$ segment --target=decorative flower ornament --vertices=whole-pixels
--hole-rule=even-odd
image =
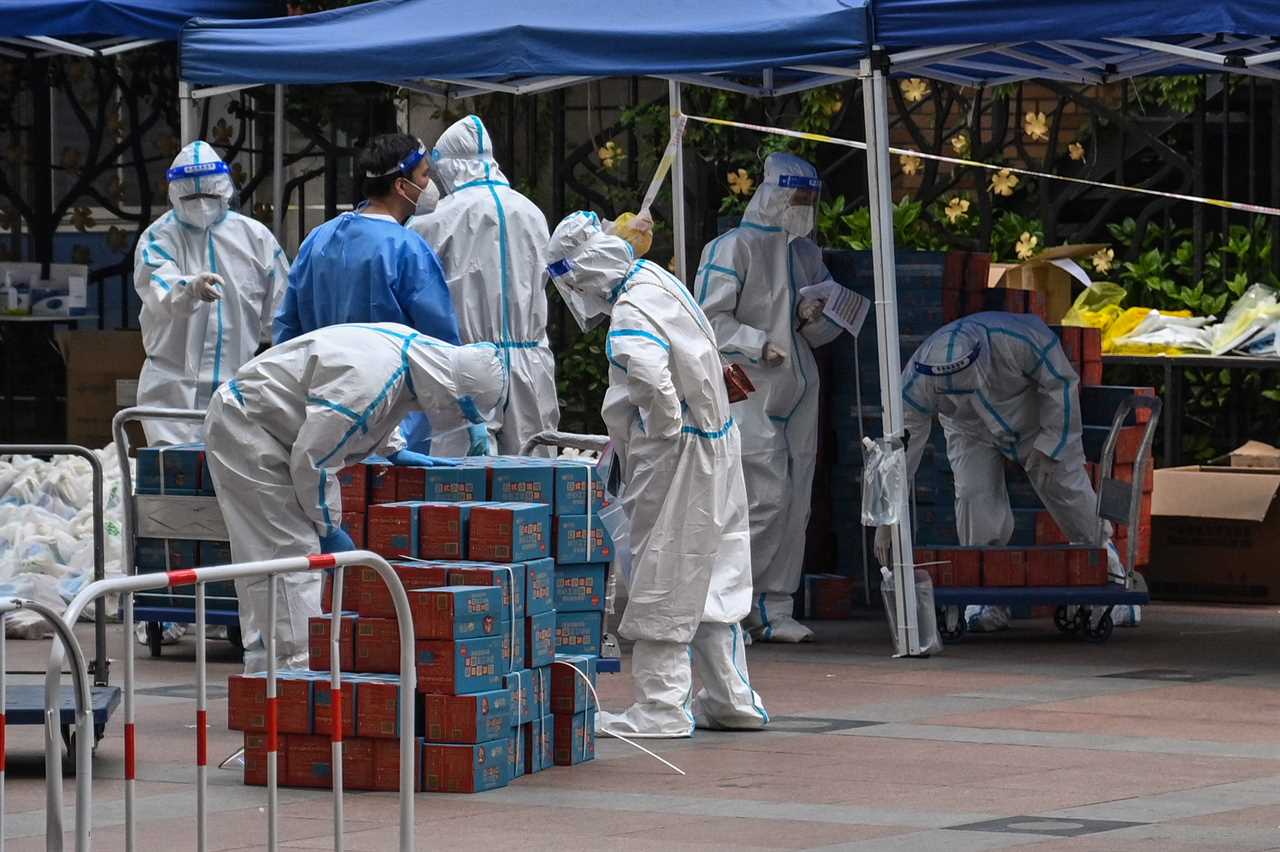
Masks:
[[[746,196],[750,194],[754,187],[754,182],[750,176],[746,169],[739,168],[735,171],[728,173],[727,178],[729,190],[733,195]]]
[[[917,174],[921,169],[923,165],[923,159],[913,155],[905,154],[900,156],[899,161],[903,174],[910,176]]]
[[[970,140],[967,133],[962,132],[955,135],[950,138],[950,144],[955,155],[961,157],[967,156],[970,151]]]
[[[1069,156],[1074,161],[1083,161],[1086,156],[1086,151],[1084,146],[1078,142],[1071,142],[1068,147]]]
[[[1023,232],[1016,244],[1015,248],[1018,259],[1023,260],[1031,258],[1035,253],[1035,249],[1038,242],[1038,237],[1028,232]]]
[[[920,78],[910,78],[900,82],[900,90],[908,103],[918,103],[922,101],[929,95],[930,91],[927,81]]]
[[[1019,178],[1008,169],[1002,169],[992,176],[990,186],[991,190],[998,195],[1007,197],[1012,196],[1016,188],[1019,184]]]
[[[1114,263],[1114,251],[1110,248],[1103,248],[1094,253],[1090,258],[1090,262],[1096,272],[1103,273],[1110,271]]]
[[[970,209],[970,201],[960,196],[955,196],[949,200],[944,211],[944,215],[952,225],[967,217],[968,210]]]
[[[1047,141],[1049,137],[1048,121],[1045,112],[1029,112],[1025,114],[1024,129],[1025,134],[1034,141],[1041,142]]]

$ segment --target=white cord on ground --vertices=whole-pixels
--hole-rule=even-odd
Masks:
[[[654,752],[620,734],[610,731],[606,731],[607,736],[615,738],[647,754],[683,776],[687,774],[677,766]],[[599,711],[601,707],[595,687],[581,669],[570,663],[557,659],[554,664],[567,666],[575,671],[585,682]],[[586,734],[584,721],[584,740]]]

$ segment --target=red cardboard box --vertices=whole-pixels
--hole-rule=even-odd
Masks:
[[[389,560],[418,556],[420,504],[413,502],[399,502],[369,506],[366,523],[366,548]]]
[[[1068,585],[1077,586],[1101,585],[1107,583],[1107,560],[1104,550],[1099,548],[1073,547],[1067,550]]]
[[[944,581],[940,584],[946,586],[975,587],[982,585],[983,552],[977,548],[939,548],[934,553],[934,560],[944,564],[937,566],[938,576]]]
[[[947,288],[942,290],[943,317],[945,322],[949,322],[959,318],[961,315],[964,295],[960,290],[956,289]]]
[[[1083,385],[1102,385],[1102,364],[1100,360],[1085,360],[1083,364],[1080,378]]]
[[[362,566],[348,566],[344,569],[341,610],[345,612],[356,612],[359,599],[359,591],[362,573],[366,569]],[[325,569],[322,591],[322,612],[327,613],[332,612],[332,600],[333,572],[339,569]]]
[[[1026,551],[1026,586],[1068,586],[1067,550],[1050,546],[1049,548],[1037,548]]]
[[[399,674],[400,670],[398,625],[395,619],[363,618],[357,620],[355,643],[355,667],[357,672],[384,673]]]
[[[399,680],[372,680],[362,679],[356,682],[356,736],[364,738],[397,738],[399,733]]]
[[[455,503],[429,502],[422,506],[420,517],[419,557],[427,559],[462,560],[466,554],[467,517],[473,502],[464,502]]]
[[[365,549],[365,516],[364,512],[343,511],[340,527],[351,537],[356,549]]]
[[[1022,550],[1006,548],[991,548],[983,551],[981,573],[983,586],[994,587],[1015,587],[1027,585],[1026,566],[1026,556]]]
[[[367,567],[363,569],[357,609],[361,617],[395,618],[395,611],[390,590],[385,582],[375,569]],[[402,587],[408,590],[436,588],[448,585],[449,570],[446,566],[430,565],[415,563],[394,563],[392,567],[400,581]]]
[[[373,789],[383,791],[398,791],[400,787],[400,743],[398,738],[394,739],[380,739],[373,741],[374,755],[374,778]],[[415,739],[413,751],[415,762],[415,770],[413,774],[415,791],[421,791],[421,755],[422,739]]]
[[[259,732],[266,731],[266,674],[232,675],[228,678],[228,728],[232,730]],[[313,696],[313,680],[302,677],[278,677],[276,683],[277,703],[277,732],[283,734],[312,734]]]
[[[549,507],[543,504],[513,503],[493,503],[473,506],[470,513],[468,551],[469,559],[504,563],[519,562],[546,558],[550,551],[551,519]]]
[[[508,736],[513,724],[511,691],[503,689],[484,693],[461,696],[433,694],[425,696],[425,739],[429,742],[470,744],[487,742]]]
[[[1132,482],[1134,474],[1134,463],[1114,464],[1112,478],[1127,482]],[[1154,476],[1154,465],[1148,465],[1142,487],[1143,494],[1149,495],[1153,492]],[[1148,503],[1146,509],[1150,508]]]
[[[453,695],[492,691],[502,687],[502,638],[495,636],[482,638],[452,641],[444,640],[428,640],[415,642],[415,653],[418,690],[424,693]]]
[[[363,511],[364,507],[368,505],[368,489],[367,468],[362,464],[356,464],[344,468],[339,471],[338,476],[342,505],[345,511]]]
[[[244,785],[264,786],[268,783],[266,733],[246,732],[244,736]],[[284,782],[287,766],[287,753],[283,747],[287,745],[287,736],[278,738],[281,748],[277,753],[277,776],[280,782]]]
[[[1035,541],[1037,545],[1060,545],[1070,543],[1061,530],[1050,512],[1046,511],[1037,512],[1035,523]]]
[[[456,640],[498,635],[502,593],[501,588],[490,586],[449,586],[441,588],[413,590],[408,595],[415,639],[428,640]]]
[[[329,680],[320,680],[315,683],[314,716],[314,734],[332,737],[333,719],[332,687]],[[341,702],[342,736],[345,740],[356,736],[355,722],[356,704],[355,682],[345,679],[341,682]]]
[[[310,618],[308,635],[309,665],[312,670],[327,671],[331,670],[331,616],[325,615]],[[339,670],[344,671],[353,671],[355,659],[355,634],[356,616],[344,614],[340,616],[341,624],[339,635]]]
[[[853,582],[851,578],[835,574],[809,574],[804,576],[805,600],[804,617],[808,619],[821,619],[842,620],[849,619],[852,615]]]
[[[426,469],[418,467],[400,467],[395,471],[396,493],[395,501],[421,501],[425,499],[426,479]]]
[[[366,462],[369,492],[369,504],[374,505],[382,503],[396,502],[398,498],[397,493],[398,480],[397,469],[394,465],[387,464]]]
[[[1081,337],[1081,360],[1085,362],[1100,362],[1102,355],[1102,329],[1091,327],[1082,327],[1080,331]]]
[[[1042,320],[1047,320],[1047,299],[1044,293],[1036,291],[1026,291],[1026,307],[1025,312],[1038,317]]]
[[[554,715],[554,764],[561,766],[575,765],[593,759],[596,739],[594,728],[594,711],[570,715]]]
[[[423,787],[428,792],[472,793],[503,787],[509,782],[510,764],[508,750],[511,746],[511,739],[505,738],[486,743],[470,745],[424,743],[422,750]]]
[[[1058,336],[1065,355],[1068,361],[1075,365],[1081,364],[1083,360],[1082,353],[1082,341],[1081,328],[1076,326],[1054,326],[1053,330]]]
[[[369,790],[375,789],[375,740],[357,738],[344,740],[342,747],[343,782],[344,789]]]
[[[332,784],[332,755],[330,738],[323,736],[309,736],[297,735],[288,737],[285,744],[287,757],[287,767],[283,777],[285,786],[297,787],[330,788]]]

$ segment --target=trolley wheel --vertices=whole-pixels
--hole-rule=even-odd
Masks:
[[[227,639],[237,651],[243,654],[244,649],[240,624],[227,624]]]
[[[1091,643],[1100,644],[1106,642],[1110,637],[1114,628],[1114,624],[1109,610],[1101,618],[1096,625],[1092,624],[1088,625],[1084,633],[1085,638]]]
[[[75,725],[62,724],[61,729],[61,737],[64,749],[62,757],[63,772],[75,774],[77,764],[77,737]],[[96,755],[96,750],[99,742],[102,738],[105,727],[94,725],[94,741],[90,751]]]
[[[163,626],[158,622],[150,621],[146,623],[146,630],[147,644],[152,658],[159,658],[162,654],[163,632]]]
[[[1080,629],[1080,625],[1076,616],[1069,613],[1067,606],[1061,605],[1056,608],[1054,616],[1054,623],[1056,628],[1061,632],[1065,634],[1074,634]]]
[[[938,622],[940,634],[945,641],[958,641],[965,635],[967,628],[963,610],[953,607],[938,607]],[[957,613],[955,624],[951,625],[948,620],[948,611],[953,611]]]

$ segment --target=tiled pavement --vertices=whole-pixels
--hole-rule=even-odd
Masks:
[[[1073,850],[1280,850],[1280,615],[1275,608],[1160,607],[1149,611],[1142,629],[1120,631],[1100,648],[1060,637],[1047,622],[1019,622],[1016,630],[993,637],[968,637],[931,660],[891,661],[885,626],[868,616],[851,623],[819,625],[820,644],[796,647],[754,646],[749,652],[752,679],[775,719],[770,731],[753,734],[700,733],[689,741],[648,743],[686,771],[682,777],[616,741],[602,742],[598,761],[575,769],[555,769],[481,796],[419,796],[416,805],[418,848],[554,850],[948,850]],[[156,662],[139,656],[139,849],[193,849],[192,702],[178,686],[192,678],[194,646],[188,641]],[[9,850],[44,849],[44,797],[38,731],[10,729],[5,829]],[[258,849],[264,846],[264,791],[241,786],[236,771],[213,769],[211,773],[211,849]],[[122,847],[122,746],[118,716],[100,747],[95,768],[95,845],[102,850]],[[287,849],[331,849],[332,818],[327,794],[282,789],[281,836]],[[396,797],[385,794],[349,794],[345,800],[347,850],[396,849]],[[225,730],[225,698],[211,700],[210,753],[220,757],[234,750],[238,736]],[[11,642],[10,667],[34,666],[47,652],[46,643]],[[228,645],[210,643],[212,685],[235,670]],[[601,700],[620,707],[629,695],[625,677],[605,676]]]

